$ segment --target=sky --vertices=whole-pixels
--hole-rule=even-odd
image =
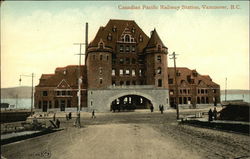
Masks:
[[[1,3],[1,86],[2,88],[19,86],[19,81],[20,75],[28,75],[35,74],[34,85],[38,85],[41,74],[47,74],[54,73],[56,67],[64,67],[68,65],[78,65],[79,57],[75,54],[79,53],[79,46],[73,43],[85,42],[85,23],[88,22],[89,28],[89,42],[93,39],[100,26],[104,26],[108,23],[109,19],[119,19],[134,20],[149,37],[151,31],[155,28],[163,42],[168,48],[170,54],[175,51],[177,55],[177,67],[187,67],[191,69],[196,69],[198,73],[205,75],[209,75],[214,81],[220,85],[221,89],[225,89],[225,80],[227,77],[227,89],[249,89],[249,2],[245,1],[209,1],[205,2],[195,1],[190,2],[178,1],[173,2],[163,1],[116,1],[72,1],[6,1]],[[31,86],[31,78],[23,76],[21,86]],[[173,61],[168,58],[168,66],[173,68]],[[170,7],[173,9],[160,9],[161,5],[166,7]],[[213,9],[202,9],[205,6],[212,6]],[[130,7],[140,7],[140,9],[123,9]],[[144,6],[152,9],[143,9]],[[230,8],[233,5],[235,9]]]

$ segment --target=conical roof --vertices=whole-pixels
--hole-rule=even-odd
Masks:
[[[163,43],[160,38],[157,32],[156,33],[156,29],[155,29],[151,32],[151,36],[148,42],[147,47],[148,48],[153,48],[158,46],[156,45],[161,45],[162,47],[167,48]]]

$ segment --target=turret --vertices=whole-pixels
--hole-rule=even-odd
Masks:
[[[95,89],[106,88],[112,84],[111,74],[112,68],[112,49],[109,47],[104,45],[106,44],[104,42],[101,38],[100,40],[97,45],[98,46],[92,46],[88,47],[87,66],[88,86],[89,89]]]
[[[146,65],[146,73],[147,79],[146,83],[149,85],[155,85],[155,87],[162,88],[168,88],[168,74],[167,69],[168,65],[167,60],[168,49],[162,42],[157,33],[155,29],[151,32],[151,36],[145,49]]]

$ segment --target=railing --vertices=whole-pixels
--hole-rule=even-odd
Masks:
[[[113,86],[109,86],[108,89],[150,89],[157,88],[153,85],[127,85],[115,86],[111,85]]]

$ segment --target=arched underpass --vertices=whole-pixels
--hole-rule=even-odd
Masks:
[[[148,99],[142,96],[131,94],[133,95],[125,95],[118,98],[112,101],[110,106],[110,110],[114,112],[117,111],[132,111],[136,109],[148,109],[153,105],[151,101]]]

